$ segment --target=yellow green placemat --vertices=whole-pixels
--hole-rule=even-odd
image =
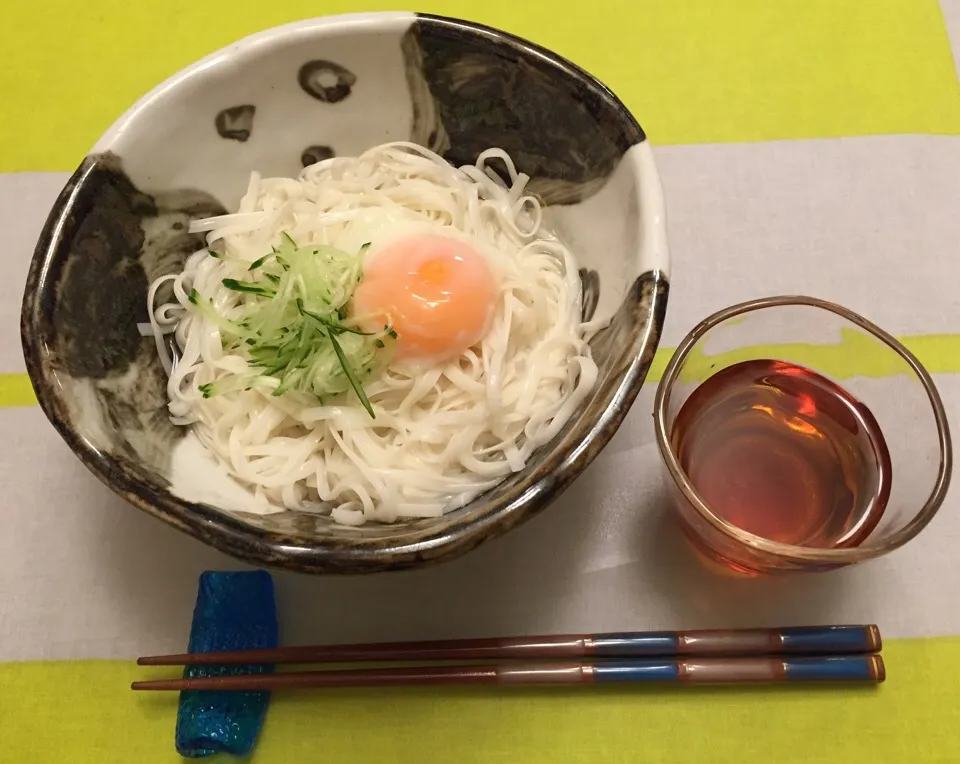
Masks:
[[[889,680],[878,688],[634,688],[512,689],[341,690],[275,694],[253,761],[283,764],[360,762],[482,764],[553,764],[563,762],[642,764],[775,762],[779,764],[886,763],[907,764],[960,761],[960,706],[956,701],[956,670],[960,665],[960,638],[896,641],[885,647]],[[129,661],[0,664],[0,760],[20,764],[156,764],[180,760],[173,747],[177,694],[134,694],[127,688],[131,679],[165,674],[138,668]]]
[[[882,377],[905,372],[907,368],[898,357],[878,346],[875,340],[855,331],[846,330],[840,342],[828,345],[816,345],[812,344],[749,346],[711,358],[726,365],[747,359],[760,357],[781,358],[788,357],[837,378],[848,378],[853,376]],[[917,335],[899,338],[901,342],[918,357],[930,373],[960,373],[960,335]],[[38,405],[26,373],[0,373],[0,409]],[[658,382],[675,348],[661,347],[657,352],[647,377],[647,385]]]
[[[425,0],[421,3],[283,0],[171,0],[160,6],[116,0],[86,4],[63,0],[11,0],[5,6],[0,34],[5,66],[0,67],[0,172],[71,170],[106,127],[138,96],[185,64],[252,31],[303,17],[349,11],[409,8],[471,18],[521,34],[559,51],[599,76],[635,111],[655,143],[701,143],[919,132],[960,135],[960,90],[941,13],[935,0],[644,0],[596,0],[587,4],[564,0]],[[960,729],[955,677],[960,671],[960,638],[895,642],[886,647],[889,681],[880,689],[663,690],[606,688],[552,691],[341,691],[276,697],[254,762],[291,762],[672,762],[960,762]],[[134,697],[126,687],[136,671],[129,662],[0,663],[0,761],[69,764],[172,761],[176,696]],[[932,371],[960,371],[957,337],[929,336],[909,339]],[[0,405],[30,405],[34,401],[22,374],[0,375]]]
[[[169,0],[160,6],[119,0],[100,0],[91,4],[60,0],[13,0],[5,6],[0,42],[6,65],[0,68],[0,93],[6,116],[0,123],[0,171],[72,170],[106,127],[141,94],[186,64],[253,31],[304,17],[364,10],[409,9],[466,17],[525,35],[571,58],[604,80],[633,110],[656,143],[691,143],[922,132],[960,134],[960,94],[943,18],[936,0],[643,0],[526,0],[430,0],[393,2],[389,0],[282,0]]]

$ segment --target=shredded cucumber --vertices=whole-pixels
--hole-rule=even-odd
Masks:
[[[229,318],[218,312],[213,303],[192,289],[189,298],[192,308],[219,328],[224,349],[243,356],[255,372],[224,377],[200,388],[204,397],[255,387],[271,388],[276,397],[291,391],[311,394],[321,401],[353,391],[372,418],[376,415],[363,389],[363,382],[379,371],[391,357],[396,335],[388,325],[376,332],[366,332],[347,318],[347,304],[361,278],[362,257],[366,246],[353,255],[328,246],[300,247],[284,233],[281,245],[248,266],[248,279],[223,278],[223,287],[243,295],[238,308],[231,309]]]

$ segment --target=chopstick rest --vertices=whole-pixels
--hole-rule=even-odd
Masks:
[[[266,571],[238,572],[208,572],[201,574],[188,647],[190,653],[259,648],[272,648],[278,646],[278,631],[273,581]],[[228,692],[227,691],[183,691],[180,696],[176,727],[176,747],[181,756],[196,758],[222,753],[244,756],[252,750],[264,720],[270,696],[269,691]],[[225,666],[186,666],[183,678],[208,677],[273,672],[272,664]]]

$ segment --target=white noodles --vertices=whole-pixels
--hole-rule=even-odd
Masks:
[[[253,177],[237,213],[193,223],[191,231],[203,231],[230,257],[219,260],[202,251],[190,257],[182,274],[159,278],[150,289],[151,325],[162,362],[169,372],[169,408],[173,423],[192,426],[200,439],[226,466],[230,473],[276,507],[331,513],[334,520],[347,524],[439,515],[466,502],[524,466],[534,450],[555,437],[593,388],[598,374],[581,323],[581,288],[576,261],[567,247],[541,227],[541,204],[523,191],[527,181],[501,149],[489,149],[474,164],[457,169],[437,155],[415,144],[393,143],[373,148],[357,158],[333,158],[305,168],[298,179]],[[191,287],[223,311],[235,305],[239,295],[221,285],[222,278],[243,278],[245,266],[269,251],[285,231],[301,246],[316,244],[342,245],[350,236],[351,225],[370,208],[456,230],[482,251],[500,278],[500,292],[492,327],[480,343],[450,363],[426,368],[395,364],[363,386],[377,414],[372,420],[353,395],[328,406],[298,393],[272,397],[267,389],[225,392],[205,399],[197,387],[225,376],[248,371],[246,358],[223,349],[218,328],[199,313],[185,311]],[[170,358],[163,335],[174,327],[179,358]],[[511,181],[508,188],[488,166],[491,161],[505,165]],[[157,295],[172,288],[175,301],[156,306]]]

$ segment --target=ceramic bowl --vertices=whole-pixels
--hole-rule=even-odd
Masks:
[[[405,568],[454,557],[513,527],[549,505],[593,459],[613,435],[643,383],[661,333],[668,291],[668,254],[661,186],[645,134],[624,105],[596,79],[556,54],[508,34],[468,22],[414,13],[374,13],[307,20],[256,34],[191,65],[143,97],[104,134],[66,185],[50,214],[36,248],[25,291],[20,328],[27,368],[43,411],[76,454],[95,475],[134,506],[231,555],[258,564],[307,572],[358,572]],[[387,525],[341,526],[320,515],[283,511],[262,516],[242,511],[216,475],[188,478],[205,460],[184,450],[184,431],[167,420],[164,375],[151,338],[141,338],[136,324],[147,320],[146,291],[153,278],[180,270],[186,257],[205,243],[187,230],[190,220],[235,209],[253,169],[267,176],[295,176],[304,165],[332,155],[355,155],[375,145],[398,138],[424,144],[455,164],[473,163],[478,153],[492,145],[507,149],[547,206],[547,219],[579,255],[586,313],[610,318],[610,325],[591,342],[601,375],[594,392],[555,440],[537,452],[525,469],[463,507],[440,517]]]

